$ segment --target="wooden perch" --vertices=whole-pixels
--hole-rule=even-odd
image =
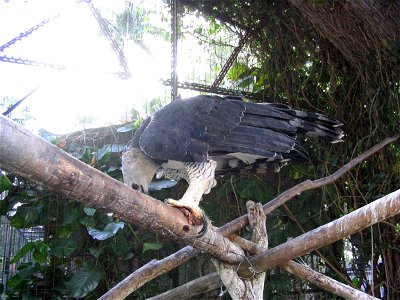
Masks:
[[[319,287],[334,294],[347,299],[362,300],[367,300],[378,299],[363,292],[345,284],[339,282],[304,265],[295,262],[291,260],[284,263],[279,266],[288,272],[293,274]],[[260,254],[266,251],[268,249],[262,247],[243,238],[238,236],[234,236],[233,240],[245,250],[253,254]]]
[[[251,278],[256,274],[261,273],[269,268],[280,265],[286,270],[324,289],[341,296],[352,299],[376,299],[330,278],[311,269],[289,261],[291,259],[305,254],[362,230],[378,222],[396,215],[400,213],[400,190],[396,191],[373,202],[342,217],[269,250],[265,250],[265,248],[254,243],[247,241],[240,237],[233,236],[233,240],[244,249],[252,253],[260,253],[257,255],[249,258],[241,263],[238,269],[238,275],[245,278]],[[195,284],[191,283],[192,288],[195,288]]]
[[[364,161],[387,145],[397,140],[400,136],[399,134],[385,139],[367,151],[361,154],[336,171],[336,172],[326,177],[312,181],[306,181],[295,186],[286,191],[264,205],[263,210],[266,215],[296,196],[307,190],[314,189],[333,182],[345,174],[345,173],[358,164]],[[247,214],[226,224],[217,230],[225,236],[227,236],[239,230],[248,224]],[[157,267],[158,275],[154,274],[152,278],[148,277],[146,281],[141,284],[143,284],[160,275],[164,274],[195,256],[194,251],[197,251],[189,246],[178,251],[187,251],[194,255],[190,256],[186,256],[187,260],[181,260],[175,264],[169,264],[168,267]],[[130,292],[135,291],[136,284],[139,279],[133,276],[129,276],[132,281],[124,281],[120,283],[121,287],[130,287]],[[167,258],[175,261],[174,253]],[[116,300],[124,298],[113,298]],[[142,276],[141,279],[145,280]]]
[[[281,267],[288,272],[313,284],[324,290],[329,291],[336,295],[337,295],[346,299],[359,300],[368,300],[379,299],[337,281],[329,277],[317,272],[313,270],[307,266],[297,263],[293,261],[289,261],[280,266]]]
[[[356,157],[332,174],[326,177],[315,180],[307,180],[293,187],[282,193],[264,205],[263,206],[264,213],[267,215],[291,199],[306,191],[318,188],[331,183],[337,180],[356,165],[361,163],[387,145],[397,140],[400,136],[398,133],[397,135],[387,138],[363,153]],[[248,219],[246,215],[243,215],[219,228],[218,232],[225,236],[238,231],[248,224]]]
[[[203,294],[216,289],[223,285],[220,275],[216,272],[204,276],[196,279],[180,286],[176,288],[150,298],[145,299],[148,300],[168,300],[185,299],[193,297],[200,294]],[[122,299],[121,297],[117,299]]]
[[[336,295],[346,299],[361,300],[372,300],[376,298],[333,279],[323,274],[317,272],[306,266],[293,261],[289,261],[279,266],[288,272],[293,274],[319,287]],[[186,299],[201,294],[206,293],[215,289],[222,285],[222,282],[217,271],[196,279],[176,288],[148,299],[155,300],[161,299],[165,300]]]
[[[109,300],[124,299],[130,295],[133,291],[137,289],[143,285],[147,282],[159,276],[164,273],[163,270],[168,269],[172,269],[178,266],[198,254],[198,250],[194,249],[188,246],[161,260],[153,260],[148,263],[131,274],[101,297],[97,300]]]
[[[396,215],[400,213],[400,189],[356,210],[336,220],[319,227],[287,242],[250,258],[242,263],[239,269],[239,275],[246,277],[252,276],[251,265],[255,267],[257,271],[261,272],[267,269],[283,263],[291,259],[308,253],[312,251],[346,237],[364,229],[374,224]]]
[[[28,130],[5,117],[0,115],[0,168],[12,173],[23,177],[67,198],[78,200],[88,206],[96,208],[106,212],[111,212],[118,218],[148,231],[192,245],[213,255],[218,258],[232,263],[241,261],[243,258],[241,249],[220,234],[212,230],[211,225],[206,232],[201,233],[203,226],[190,226],[180,210],[169,206],[160,201],[136,191],[122,183],[91,167],[37,136]]]
[[[367,294],[335,280],[323,274],[317,272],[306,266],[297,263],[293,261],[288,261],[280,265],[281,268],[321,288],[334,294],[347,299],[364,300],[378,299]],[[221,280],[217,280],[218,273],[213,273],[192,281],[183,286],[164,293],[152,298],[153,299],[176,299],[178,296],[187,295],[184,293],[187,289],[191,291],[190,296],[204,293],[210,290],[208,285],[212,285],[215,289],[222,283]],[[249,241],[241,237],[235,235],[231,235],[230,238],[243,249],[250,253],[257,254],[262,254],[268,251],[265,247]],[[332,222],[324,226],[332,226],[332,232],[339,232],[343,229],[341,227],[342,222],[335,224]],[[399,202],[400,196],[400,190],[387,196],[390,200]],[[252,268],[256,271],[257,275],[261,274],[258,265],[252,265]],[[366,215],[360,209],[354,212],[355,215]],[[283,251],[290,251],[294,248],[290,245],[285,247]],[[304,238],[303,240],[311,241],[309,242],[314,245],[316,239],[312,240]],[[296,244],[307,244],[307,243],[300,241]],[[381,202],[376,202],[375,206],[381,205]],[[328,238],[331,236],[324,236],[323,234],[322,238]],[[378,219],[379,215],[376,215],[374,220]],[[387,208],[382,207],[383,212]],[[323,226],[319,228],[315,230],[319,231]],[[232,273],[230,277],[235,277]],[[351,213],[345,217],[351,216]]]
[[[232,299],[242,299],[255,300],[262,299],[263,295],[265,278],[265,271],[246,278],[242,277],[237,274],[237,265],[230,264],[216,259],[212,259],[213,263]],[[252,201],[248,201],[246,205],[250,227],[252,243],[263,249],[268,249],[268,239],[266,227],[266,217],[262,209],[261,203],[255,203]]]

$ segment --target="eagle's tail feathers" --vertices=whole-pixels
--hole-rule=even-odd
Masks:
[[[285,105],[279,104],[265,104],[245,103],[246,110],[241,125],[245,125],[251,127],[266,128],[293,136],[297,133],[312,137],[317,137],[332,143],[339,142],[344,135],[343,131],[339,128],[343,125],[338,121],[331,117],[317,113],[294,110]]]

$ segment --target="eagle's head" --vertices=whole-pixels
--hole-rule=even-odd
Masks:
[[[124,183],[136,190],[148,194],[148,189],[149,185],[152,180],[158,166],[155,160],[146,155],[140,148],[135,147],[126,149],[122,156],[122,170],[124,181]]]

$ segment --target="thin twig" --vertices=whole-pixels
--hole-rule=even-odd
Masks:
[[[305,181],[293,187],[282,193],[267,203],[263,207],[264,213],[267,215],[291,199],[308,190],[315,189],[333,182],[337,180],[356,165],[362,162],[389,144],[397,140],[400,136],[400,134],[395,135],[395,136],[387,138],[360,155],[353,159],[334,173],[326,177],[312,181],[310,180]],[[248,219],[246,215],[244,215],[220,227],[218,231],[223,235],[226,236],[239,230],[248,224]]]

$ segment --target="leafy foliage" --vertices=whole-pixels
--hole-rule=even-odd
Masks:
[[[138,264],[141,260],[140,255],[144,253],[157,251],[162,248],[162,244],[157,243],[151,235],[138,233],[130,226],[93,208],[85,207],[80,203],[57,197],[46,192],[40,187],[15,179],[13,185],[9,179],[10,175],[3,175],[2,188],[8,192],[4,200],[0,201],[1,215],[9,215],[11,226],[21,229],[42,226],[45,230],[45,238],[26,243],[12,259],[11,264],[17,266],[17,273],[7,283],[10,293],[19,295],[45,297],[37,293],[37,285],[43,285],[43,279],[48,284],[57,284],[57,289],[51,289],[52,297],[60,297],[66,294],[73,298],[91,298],[95,295],[99,296],[112,286],[118,281],[129,275],[130,269],[126,269],[126,262],[136,258]],[[121,178],[119,154],[124,148],[120,145],[106,145],[100,149],[90,149],[89,147],[73,144],[66,148],[88,163],[93,163],[101,169],[117,178]],[[29,262],[20,262],[23,258],[28,256],[33,259]],[[45,291],[47,295],[50,290]]]
[[[89,262],[84,262],[83,266],[81,267],[79,271],[71,277],[67,284],[67,289],[71,297],[76,298],[81,298],[87,295],[97,288],[99,282],[104,278],[104,269],[100,266],[93,265]]]

